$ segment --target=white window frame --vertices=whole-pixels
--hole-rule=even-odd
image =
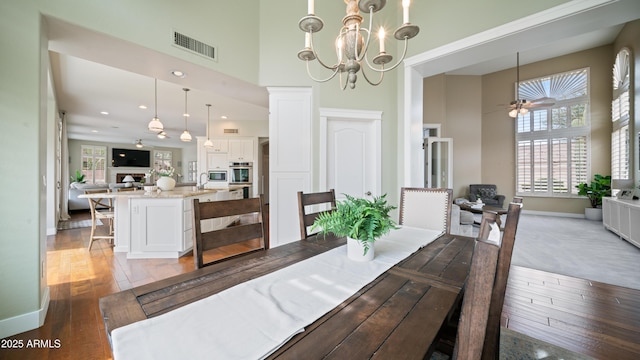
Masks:
[[[520,94],[524,92],[522,86],[543,79],[579,71],[586,71],[586,94],[580,97],[566,99],[556,98],[557,95],[552,93],[539,94],[556,99],[554,105],[542,108],[532,108],[526,115],[519,115],[516,119],[517,123],[515,127],[516,181],[515,193],[519,196],[532,196],[561,198],[578,197],[575,185],[589,178],[591,165],[590,150],[591,145],[590,96],[590,72],[588,67],[528,80],[520,82]],[[575,106],[584,103],[584,125],[575,127],[570,126],[565,128],[553,129],[552,117],[553,109]],[[559,186],[554,179],[554,157],[553,141],[568,139],[563,170],[566,175],[566,182]],[[578,138],[584,139],[584,157],[584,165],[577,169],[573,169],[571,141]],[[543,164],[544,172],[546,172],[546,183],[544,187],[536,183],[536,164]],[[546,110],[546,129],[534,129],[533,117],[540,115]],[[521,158],[520,145],[530,143],[528,155],[529,159],[525,162],[529,166],[521,167],[520,156]],[[536,140],[540,143],[546,142],[546,149],[537,154],[546,152],[539,162],[534,159],[536,153],[534,147]],[[519,132],[519,124],[523,121],[530,121],[529,131]],[[528,189],[524,188],[525,182],[520,180],[522,172],[528,179]]]
[[[106,183],[107,169],[107,146],[91,145],[81,145],[81,155],[80,153],[81,170],[87,179],[87,182],[94,184],[102,184]],[[97,174],[95,164],[100,162],[101,160],[103,164],[103,173],[101,178],[96,177],[96,172]],[[90,158],[91,166],[85,167],[84,162],[84,158]],[[96,156],[96,150],[101,150],[104,154],[104,156]],[[85,155],[85,149],[91,149],[91,156]]]
[[[632,139],[630,123],[631,99],[630,100],[631,79],[630,75],[632,60],[631,50],[624,48],[617,53],[612,73],[612,81],[613,93],[611,119],[612,123],[611,146],[611,168],[612,184],[627,182],[616,180],[631,180],[632,174],[632,150],[631,145]],[[622,104],[623,100],[627,104]]]

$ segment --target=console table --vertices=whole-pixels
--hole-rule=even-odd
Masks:
[[[605,228],[615,233],[635,246],[640,248],[640,200],[623,200],[612,197],[604,197],[602,206],[603,214],[603,224]]]

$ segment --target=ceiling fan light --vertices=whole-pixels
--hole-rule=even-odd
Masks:
[[[192,140],[192,137],[190,133],[186,130],[181,134],[180,139],[180,140],[184,142],[188,142]]]
[[[521,108],[519,112],[520,112],[520,115],[526,115],[529,111],[528,109],[523,107],[524,108]]]
[[[164,128],[162,122],[156,117],[155,117],[149,122],[148,127],[148,129],[153,132],[160,132],[164,130]]]
[[[517,109],[513,109],[508,113],[510,117],[515,118],[517,117],[518,113]]]

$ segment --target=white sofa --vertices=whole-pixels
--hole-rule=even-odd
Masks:
[[[75,210],[89,210],[89,204],[87,199],[79,198],[77,196],[84,194],[85,190],[98,189],[110,189],[113,191],[117,191],[118,188],[122,188],[127,187],[125,183],[98,184],[76,183],[72,183],[69,188],[68,193],[68,210],[72,211]],[[138,183],[133,183],[134,187]]]

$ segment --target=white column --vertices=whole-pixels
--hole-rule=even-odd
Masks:
[[[297,196],[298,191],[310,192],[311,188],[312,170],[312,140],[311,135],[312,113],[312,88],[269,87],[269,135],[270,143],[269,166],[270,170],[269,183],[270,246],[275,247],[300,239]]]

